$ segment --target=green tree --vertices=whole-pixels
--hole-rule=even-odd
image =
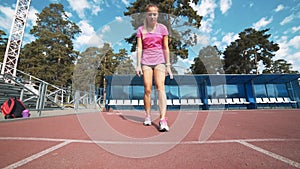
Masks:
[[[275,55],[273,53],[279,50],[279,45],[267,39],[272,35],[266,33],[269,29],[258,31],[252,28],[246,28],[243,32],[239,33],[239,38],[233,42],[225,49],[224,54],[224,69],[227,74],[258,74],[258,63],[262,61],[262,64],[267,68],[271,68],[272,59]]]
[[[100,54],[100,49],[96,47],[90,47],[85,50],[85,51],[81,53],[75,65],[73,76],[73,82],[72,80],[73,89],[78,90],[84,91],[88,91],[90,86],[91,85],[95,85],[95,81],[97,73],[98,68],[100,64],[99,57],[98,55]]]
[[[118,59],[119,61],[119,65],[116,70],[115,74],[122,75],[134,74],[135,72],[135,68],[133,64],[133,60],[129,58],[127,51],[125,49],[121,49],[118,51],[120,52],[115,55],[120,59]]]
[[[96,47],[92,47],[88,48],[83,52],[80,55],[78,59],[74,70],[73,81],[73,88],[79,90],[88,90],[91,83],[96,86],[103,87],[104,85],[104,77],[108,75],[121,74],[129,74],[134,73],[134,68],[132,64],[132,60],[128,56],[126,49],[120,49],[119,52],[115,53],[109,44],[105,43],[101,48]]]
[[[104,86],[104,81],[103,81],[105,76],[110,76],[115,74],[116,70],[120,63],[120,60],[122,60],[123,56],[120,56],[114,53],[112,47],[107,43],[106,42],[102,48],[100,48],[100,55],[98,56],[98,60],[100,60],[100,65],[98,68],[98,70],[96,78],[96,84],[100,84],[100,88]]]
[[[300,73],[297,71],[293,71],[292,69],[292,65],[291,63],[287,63],[287,61],[283,59],[279,59],[275,61],[272,61],[271,67],[264,70],[263,69],[263,73],[268,74],[287,74]]]
[[[26,44],[22,50],[20,54],[18,69],[19,69],[34,76],[42,79],[47,81],[48,77],[47,79],[48,69],[50,68],[47,62],[46,55],[47,57],[46,53],[42,52],[44,51],[44,48],[42,44],[38,43],[38,41],[33,41],[33,42]],[[52,82],[48,81],[49,82],[51,83]]]
[[[188,57],[188,52],[187,48],[196,44],[197,42],[197,38],[196,33],[192,30],[199,28],[201,25],[202,16],[197,15],[197,12],[190,6],[190,2],[191,3],[197,4],[199,0],[152,0],[151,3],[157,4],[159,8],[160,15],[157,21],[167,26],[169,33],[169,45],[171,56],[170,54],[171,64],[177,63],[178,57],[185,59]],[[143,24],[145,8],[149,1],[137,0],[128,7],[126,12],[124,12],[124,16],[132,16],[132,25],[136,31],[136,29]],[[136,32],[132,36],[126,39],[127,42],[132,44],[131,52],[136,51]]]
[[[0,30],[0,62],[3,62],[6,49],[7,44],[8,42],[8,38],[6,36],[7,34],[2,30]]]
[[[207,46],[199,51],[199,53],[198,57],[194,58],[194,62],[190,67],[193,74],[222,74],[224,73],[223,68],[222,60],[220,59],[220,55],[221,53],[217,48],[216,46]]]
[[[73,49],[73,44],[72,40],[75,36],[81,32],[79,28],[75,23],[71,22],[65,12],[62,4],[50,4],[49,6],[44,8],[40,14],[37,14],[38,20],[37,18],[36,24],[30,31],[37,39],[29,44],[25,45],[21,52],[21,56],[19,60],[19,69],[31,74],[32,75],[42,79],[50,83],[61,86],[66,86],[70,83],[73,71],[75,61],[79,53]]]

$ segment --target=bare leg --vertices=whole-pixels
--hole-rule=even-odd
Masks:
[[[166,102],[167,100],[165,90],[165,68],[166,70],[165,65],[161,64],[159,65],[157,65],[154,70],[154,78],[157,91],[159,104],[158,104],[160,112],[160,119],[164,119],[166,116],[166,109],[167,107]]]
[[[151,108],[151,100],[152,86],[153,72],[152,68],[151,68],[147,66],[144,66],[142,67],[143,71],[144,89],[144,108],[147,116],[151,115],[150,114]]]

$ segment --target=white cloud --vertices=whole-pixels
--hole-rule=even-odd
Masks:
[[[10,7],[4,6],[1,5],[0,8],[0,27],[1,27],[7,30],[8,31],[10,30],[13,18],[15,11],[16,10]],[[10,32],[6,32],[7,34]]]
[[[277,44],[278,43],[280,49],[275,53],[276,58],[277,57],[282,57],[280,58],[287,56],[289,52],[288,39],[288,37],[287,36],[283,36],[281,37],[277,40]]]
[[[123,20],[123,18],[119,16],[115,17],[115,18],[117,22],[122,22]]]
[[[88,22],[88,21],[83,20],[79,22],[78,25],[82,31],[82,32],[78,38],[74,41],[74,45],[75,49],[80,50],[84,49],[85,47],[94,46],[98,46],[98,47],[103,45],[103,39],[102,41],[103,36],[96,33],[94,29]]]
[[[36,22],[37,18],[36,13],[39,13],[39,11],[32,7],[30,7],[30,8],[27,19],[26,29],[30,30],[31,29],[32,29],[35,24],[36,26]],[[27,32],[30,32],[25,30],[24,37],[23,45],[27,43],[29,43],[35,40],[37,38],[29,33]]]
[[[36,13],[38,13],[40,12],[33,7],[30,7],[29,13],[27,19],[27,25],[31,27],[34,25],[36,25],[36,22],[37,18]]]
[[[102,12],[101,5],[108,5],[106,1],[100,0],[92,0],[94,1],[86,0],[67,0],[69,3],[71,7],[78,15],[81,19],[85,18],[85,12],[88,12],[86,13],[91,14],[97,16],[99,12]]]
[[[197,11],[197,14],[204,17],[205,18],[213,18],[214,20],[214,11],[217,6],[214,0],[202,0],[200,5],[196,5],[192,3],[190,3],[190,5],[193,9]]]
[[[239,36],[239,35],[232,32],[230,32],[228,33],[223,36],[221,41],[218,41],[216,37],[212,38],[213,44],[211,45],[215,46],[214,45],[218,47],[219,50],[224,51],[227,46],[232,42],[233,42],[240,37]]]
[[[288,62],[292,64],[293,69],[291,70],[298,70],[300,73],[300,52],[295,52],[297,53],[294,53],[288,56],[288,60],[289,58]]]
[[[82,31],[82,34],[88,35],[92,35],[95,34],[94,28],[87,22],[89,21],[83,20],[79,22],[78,25]]]
[[[122,0],[123,3],[127,6],[130,4],[127,0]]]
[[[80,18],[84,18],[85,17],[84,10],[86,9],[90,9],[90,5],[88,1],[86,0],[67,0],[69,3],[72,9],[76,11],[76,12]]]
[[[253,28],[257,30],[258,30],[263,27],[267,26],[269,24],[273,21],[273,17],[271,17],[268,21],[266,17],[261,18],[258,22],[257,22],[253,24]]]
[[[215,16],[214,12],[217,7],[217,3],[216,5],[215,0],[202,0],[200,5],[196,5],[193,3],[188,4],[196,11],[198,15],[203,16],[203,20],[201,21],[201,25],[200,30],[201,32],[210,33],[212,30],[212,24],[215,17]]]
[[[298,10],[297,13],[294,13],[284,18],[280,23],[280,25],[284,25],[288,23],[292,22],[292,21],[300,18],[300,13]],[[300,5],[298,5],[299,6],[300,8]]]
[[[30,34],[25,33],[24,36],[23,40],[22,45],[23,46],[28,43],[30,43],[35,40],[36,40],[36,37]]]
[[[238,34],[234,34],[233,32],[231,32],[227,33],[224,37],[223,35],[222,42],[226,44],[226,46],[229,45],[229,44],[237,39],[238,39],[239,35],[238,37]]]
[[[92,14],[97,16],[100,11],[102,11],[102,9],[98,6],[93,6],[92,9]]]
[[[211,33],[213,29],[212,30],[212,26],[213,20],[212,19],[208,19],[206,20],[202,20],[201,23],[201,27],[199,28],[200,32],[207,33]]]
[[[300,48],[300,36],[296,36],[292,38],[288,43],[288,45],[293,47],[297,49]]]
[[[203,46],[208,46],[210,43],[209,37],[204,35],[197,35],[197,44]]]
[[[213,28],[213,24],[215,17],[215,10],[217,7],[215,0],[202,0],[200,5],[196,5],[190,2],[190,6],[196,11],[198,15],[203,16],[203,18],[201,22],[201,26],[199,30],[202,35],[198,35],[198,45],[196,46],[204,47],[209,45],[213,45],[217,46],[220,50],[223,50],[227,44],[231,42],[227,42],[233,39],[234,42],[235,35],[233,35],[233,33],[228,35],[224,37],[223,38],[222,42],[216,40],[218,39],[214,37],[210,37],[211,32],[212,34]],[[231,0],[222,0],[222,2],[220,2],[220,10],[224,13],[229,10],[232,4]],[[189,59],[185,61],[187,65],[189,65],[193,64],[193,61],[194,57],[189,57]],[[218,30],[213,34],[217,35],[222,30]],[[195,48],[198,53],[199,50]],[[230,35],[233,37],[229,38],[229,36]]]
[[[273,10],[276,12],[278,12],[284,9],[284,5],[280,4],[276,7],[277,8]]]
[[[10,34],[10,30],[13,22],[13,17],[15,14],[15,7],[12,7],[0,6],[0,28],[4,30],[8,36]],[[32,28],[34,24],[35,26],[37,18],[36,13],[38,13],[38,12],[34,7],[30,7],[30,9],[27,17],[25,31],[23,41],[23,45],[32,41],[36,39],[35,38],[33,35],[29,34],[27,30],[33,29]]]
[[[65,11],[65,14],[70,18],[74,15],[70,12]]]
[[[280,22],[280,25],[284,25],[290,22],[294,19],[294,15],[290,15],[290,16],[284,18],[283,21]]]
[[[212,46],[217,46],[220,51],[222,45],[220,41],[217,40],[217,37],[213,37],[211,38],[212,42]],[[223,50],[223,49],[222,48],[222,50]]]
[[[111,29],[109,25],[105,25],[101,31],[103,33],[109,32]]]
[[[223,15],[225,13],[231,8],[232,2],[231,0],[220,0],[220,9]]]
[[[300,26],[296,27],[292,27],[292,32],[294,33],[300,30]]]
[[[293,50],[293,48],[299,48],[300,46],[300,36],[296,36],[290,40],[289,41],[287,36],[281,36],[277,41],[277,42],[279,45],[280,49],[275,53],[275,57],[274,60],[281,59],[283,59],[292,64],[293,70],[297,70],[300,71],[300,52]]]

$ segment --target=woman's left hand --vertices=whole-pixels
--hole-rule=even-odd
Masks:
[[[166,68],[166,73],[170,75],[170,79],[173,79],[173,75],[171,69],[171,65],[167,65]]]

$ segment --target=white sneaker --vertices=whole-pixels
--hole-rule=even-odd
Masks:
[[[160,119],[159,126],[159,131],[164,132],[170,131],[169,130],[169,126],[168,128],[167,120],[166,119],[162,119],[161,121]]]
[[[146,126],[150,126],[152,123],[150,115],[149,117],[148,115],[145,119],[144,123],[142,123]]]

